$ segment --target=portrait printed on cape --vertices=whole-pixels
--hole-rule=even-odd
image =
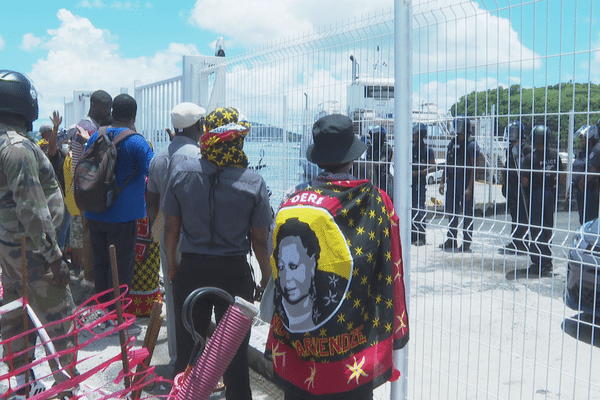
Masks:
[[[333,216],[324,208],[305,206],[295,207],[282,207],[277,216],[277,226],[274,232],[274,249],[271,261],[275,286],[275,308],[287,330],[292,333],[312,331],[325,324],[340,308],[345,298],[352,276],[353,260],[346,239],[334,220]]]

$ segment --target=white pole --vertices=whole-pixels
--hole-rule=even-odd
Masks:
[[[395,41],[394,45],[395,95],[394,124],[394,166],[396,185],[395,183],[393,197],[395,207],[399,217],[399,228],[401,237],[407,312],[410,316],[410,270],[411,266],[410,248],[411,204],[411,174],[412,146],[406,146],[405,143],[412,143],[412,45],[411,41],[412,25],[411,0],[394,0]],[[394,400],[407,399],[407,393],[408,345],[402,349],[394,352],[394,364],[401,374],[401,378],[391,384],[391,393],[390,398]]]

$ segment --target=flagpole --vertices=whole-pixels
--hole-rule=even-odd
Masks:
[[[394,127],[394,161],[395,181],[393,197],[395,209],[399,217],[399,226],[402,249],[406,305],[407,313],[410,314],[410,273],[411,267],[410,244],[411,198],[411,175],[412,146],[401,145],[412,142],[412,51],[411,40],[412,18],[411,8],[412,0],[394,0],[394,68],[395,84]],[[405,400],[407,396],[408,344],[403,349],[394,351],[394,365],[401,372],[401,377],[391,384],[390,400]]]

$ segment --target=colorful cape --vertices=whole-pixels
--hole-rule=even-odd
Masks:
[[[399,376],[392,363],[392,350],[404,347],[408,339],[408,321],[406,309],[398,219],[389,196],[366,180],[351,181],[315,182],[307,188],[297,192],[285,201],[278,212],[274,236],[274,250],[271,263],[275,285],[275,311],[266,347],[272,352],[274,371],[279,378],[302,390],[315,395],[350,391],[367,383],[376,387],[388,380]]]

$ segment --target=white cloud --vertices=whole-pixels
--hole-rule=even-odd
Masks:
[[[115,1],[109,6],[112,8],[120,10],[134,10],[141,9],[142,7],[139,2],[123,1]]]
[[[325,2],[318,0],[233,0],[227,3],[226,8],[221,0],[197,0],[191,14],[191,21],[202,29],[207,29],[227,37],[244,46],[254,46],[277,42],[282,39],[299,35],[313,31],[322,26],[329,26],[333,21],[354,20],[357,15],[378,12],[384,9],[388,12],[394,3],[390,0],[354,0],[350,7],[347,0],[329,0]]]
[[[100,0],[82,0],[74,7],[85,8],[98,8],[100,9],[105,7],[106,5]]]
[[[417,88],[413,98],[413,109],[418,110],[423,103],[433,103],[437,105],[438,109],[443,112],[449,111],[450,107],[462,97],[474,91],[484,91],[490,89],[495,89],[500,86],[507,88],[509,85],[492,78],[486,77],[476,81],[462,78],[455,79],[445,82],[434,81],[424,84]],[[487,110],[477,110],[479,114],[491,113],[491,109]],[[497,99],[489,99],[491,104]]]
[[[43,40],[34,36],[32,33],[28,33],[23,36],[22,46],[21,44],[21,46],[24,50],[28,51],[36,48],[43,44]]]
[[[121,86],[132,88],[134,80],[140,80],[144,83],[149,83],[180,75],[182,70],[177,64],[181,62],[182,55],[195,55],[199,53],[195,46],[173,43],[166,49],[148,57],[124,58],[118,54],[118,45],[114,43],[110,32],[97,28],[86,18],[76,16],[66,9],[61,9],[57,15],[61,23],[58,29],[47,31],[50,38],[43,44],[48,51],[47,58],[36,61],[30,74],[41,95],[40,106],[40,119],[50,115],[53,110],[63,110],[64,98],[72,96],[73,90],[91,90],[104,89],[112,95],[119,94]]]
[[[5,44],[5,42],[1,36],[0,37],[0,50],[2,50]]]
[[[425,70],[452,69],[496,64],[504,68],[529,70],[540,68],[542,64],[540,56],[522,44],[517,33],[510,24],[510,20],[493,15],[474,1],[448,0],[441,8],[435,3],[431,9],[432,3],[423,1],[413,9],[414,18],[413,31],[414,68]]]

